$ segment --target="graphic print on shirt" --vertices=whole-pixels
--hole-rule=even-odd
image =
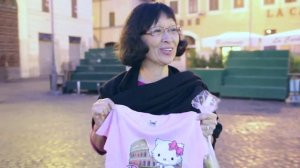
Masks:
[[[155,146],[153,150],[149,150],[149,147],[147,142],[143,139],[136,141],[131,145],[130,150],[130,156],[129,163],[126,168],[145,168],[143,167],[152,168],[182,168],[182,158],[183,154],[184,146],[182,143],[178,144],[175,140],[171,141],[164,140],[158,139],[155,140]]]
[[[152,156],[150,154],[148,144],[144,139],[140,139],[142,140],[135,141],[135,142],[131,144],[130,148],[130,152],[129,165],[126,166],[129,168],[140,168],[144,167],[151,168],[157,168],[156,165],[156,163]]]
[[[171,141],[166,140],[156,139],[155,143],[155,147],[152,151],[152,155],[155,160],[157,163],[156,165],[160,167],[158,168],[181,168],[182,162],[182,158],[184,150],[184,144],[180,143],[177,143],[175,140]]]

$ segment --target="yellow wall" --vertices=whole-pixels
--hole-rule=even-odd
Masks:
[[[219,6],[220,10],[217,12],[210,12],[208,9],[208,0],[198,0],[198,14],[189,14],[187,8],[188,10],[188,0],[182,1],[183,0],[178,0],[179,8],[179,13],[177,16],[177,20],[183,20],[184,24],[183,28],[194,32],[202,37],[207,37],[223,33],[229,31],[249,31],[249,28],[255,33],[263,35],[265,29],[271,28],[277,30],[277,32],[281,32],[300,28],[300,0],[297,0],[295,3],[287,4],[282,0],[275,0],[276,4],[272,6],[267,7],[262,4],[263,0],[245,0],[245,9],[240,11],[232,9],[232,0],[225,0],[227,1],[219,0]],[[196,18],[200,18],[200,24],[196,26],[195,22]],[[190,18],[192,21],[192,25],[188,27],[187,22]],[[172,0],[163,0],[168,6]],[[251,12],[252,18],[250,15]]]
[[[195,45],[191,48],[195,48],[198,53],[205,51],[201,46],[201,39],[208,37],[215,36],[227,32],[249,32],[264,35],[264,31],[267,29],[276,29],[277,33],[296,29],[300,29],[300,0],[297,0],[293,3],[286,4],[284,0],[275,0],[275,5],[267,6],[263,5],[263,0],[244,0],[245,6],[242,10],[237,10],[233,8],[233,0],[219,0],[219,10],[212,12],[208,10],[209,0],[198,0],[198,12],[195,14],[188,14],[188,0],[177,0],[178,2],[179,13],[176,15],[178,22],[183,21],[184,25],[182,26],[184,35],[193,37],[195,40]],[[98,21],[100,20],[100,26],[97,26],[97,22],[94,22],[94,35],[100,39],[100,46],[103,47],[106,42],[117,42],[120,31],[127,16],[134,7],[138,4],[139,0],[94,0],[94,5],[101,6],[100,13],[94,13],[94,18]],[[116,27],[108,27],[108,11],[116,11]],[[175,0],[155,0],[158,2],[162,2],[170,6],[170,1],[177,1]],[[200,19],[200,24],[196,24],[196,19]],[[192,24],[191,25],[187,25],[188,20],[191,20]],[[122,3],[122,8],[119,7],[121,2],[126,2],[127,3]],[[97,4],[102,2],[102,5]],[[254,49],[263,49],[261,48],[256,48]]]
[[[227,32],[250,32],[263,35],[266,29],[276,29],[277,33],[296,29],[300,29],[300,0],[296,0],[296,2],[287,4],[284,0],[275,0],[275,5],[267,6],[263,5],[263,0],[244,0],[245,8],[241,10],[233,9],[233,0],[219,0],[219,10],[216,12],[212,12],[208,10],[208,4],[209,0],[198,0],[198,12],[195,14],[188,14],[188,0],[178,0],[178,14],[176,15],[178,22],[181,20],[185,23],[182,27],[185,35],[192,36],[196,41],[195,47],[197,52],[203,52],[204,49],[200,48],[201,44],[201,39],[208,37],[215,36]],[[170,6],[170,1],[177,1],[175,0],[164,0],[163,2]],[[196,18],[200,19],[200,24],[196,25]],[[188,20],[192,21],[191,26],[187,25]],[[162,0],[158,1],[162,3]]]

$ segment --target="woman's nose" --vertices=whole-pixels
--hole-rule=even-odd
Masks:
[[[170,42],[172,40],[172,36],[168,31],[164,31],[162,35],[162,42]]]

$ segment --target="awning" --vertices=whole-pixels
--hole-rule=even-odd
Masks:
[[[226,46],[241,46],[239,47],[249,46],[251,43],[251,46],[256,46],[260,45],[263,36],[258,34],[246,32],[226,32],[228,33],[224,33],[217,36],[214,36],[202,39],[202,46],[204,47],[208,47],[212,48]]]
[[[263,45],[266,46],[270,46],[287,45],[300,45],[300,29],[298,29],[296,30],[288,31],[280,33],[278,33],[270,35],[264,37],[263,41]]]

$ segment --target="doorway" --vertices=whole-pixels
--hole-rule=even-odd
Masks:
[[[50,75],[51,73],[53,51],[52,44],[52,36],[51,34],[39,33],[39,63],[40,77],[46,77]]]
[[[76,69],[76,66],[78,66],[80,62],[80,55],[81,51],[80,48],[81,38],[79,37],[74,37],[70,36],[69,39],[69,58],[71,66],[72,67],[70,67],[72,71]]]

